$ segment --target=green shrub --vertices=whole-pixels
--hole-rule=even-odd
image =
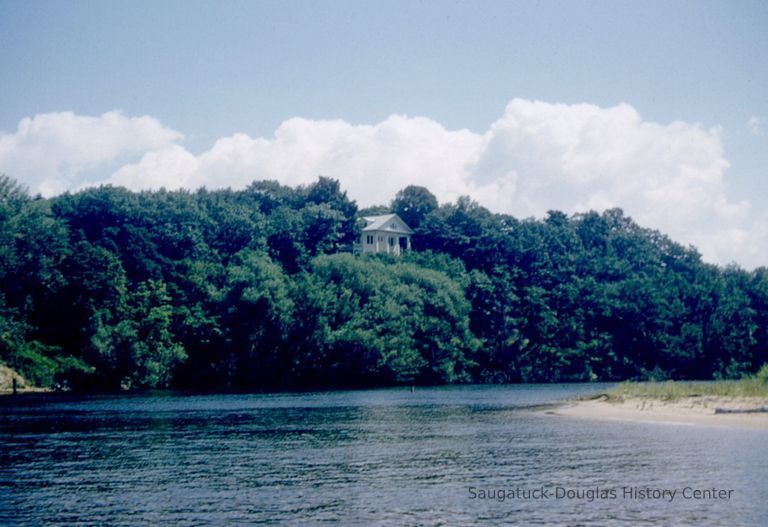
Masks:
[[[28,381],[36,386],[48,388],[61,386],[67,387],[71,378],[91,372],[92,368],[80,359],[70,356],[56,356],[60,351],[58,347],[45,345],[37,341],[22,344],[16,352],[15,361],[18,370]]]
[[[768,383],[768,362],[761,367],[755,375],[756,379],[763,382]]]

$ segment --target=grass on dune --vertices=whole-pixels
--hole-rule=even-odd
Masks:
[[[708,396],[735,397],[757,397],[768,398],[768,367],[764,366],[756,376],[738,380],[702,381],[676,381],[654,382],[623,382],[611,390],[608,395],[616,398],[638,397],[651,398],[663,400],[674,400],[687,397]]]

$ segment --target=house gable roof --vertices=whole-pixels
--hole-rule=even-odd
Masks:
[[[414,231],[396,214],[386,214],[388,215],[368,216],[362,218],[368,223],[363,229],[364,232],[377,231],[385,231],[395,233],[413,234]]]

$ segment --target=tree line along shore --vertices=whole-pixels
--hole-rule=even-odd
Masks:
[[[440,205],[427,188],[411,186],[401,190],[389,204],[360,210],[334,180],[322,177],[308,186],[291,187],[259,180],[242,190],[153,191],[133,192],[117,187],[92,188],[47,199],[31,195],[9,176],[0,179],[0,361],[37,386],[82,390],[154,389],[267,389],[473,382],[532,382],[691,379],[735,379],[755,373],[768,359],[768,269],[747,270],[704,263],[695,248],[681,246],[659,232],[639,226],[619,209],[570,215],[552,210],[541,220],[492,213],[467,197]],[[361,238],[361,216],[395,212],[413,229],[412,250],[400,256],[353,254],[352,247]]]

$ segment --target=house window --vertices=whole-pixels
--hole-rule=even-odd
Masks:
[[[373,235],[367,235],[366,238],[366,244],[371,245],[374,243],[374,239]]]
[[[396,224],[394,221],[391,225],[392,230],[393,229],[396,229]]]
[[[395,241],[394,237],[389,237],[388,241],[390,246],[394,247],[395,243]]]
[[[383,242],[383,236],[378,236],[378,240],[379,242]]]

